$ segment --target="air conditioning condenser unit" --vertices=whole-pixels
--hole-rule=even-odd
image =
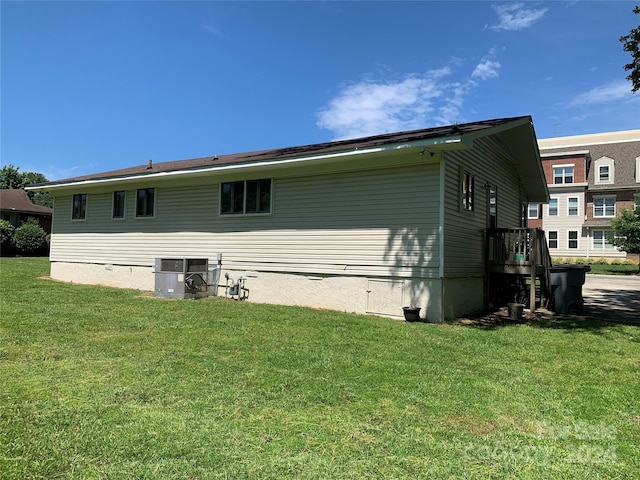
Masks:
[[[155,258],[155,282],[154,295],[158,297],[189,299],[194,299],[207,297],[209,293],[207,286],[208,262],[208,258]]]

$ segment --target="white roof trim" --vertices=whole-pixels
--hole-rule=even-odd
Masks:
[[[342,157],[349,157],[412,148],[428,147],[453,148],[466,147],[460,135],[441,137],[376,147],[321,154],[287,158],[278,160],[270,159],[256,162],[244,163],[233,163],[193,169],[169,171],[146,174],[138,174],[106,178],[71,181],[64,183],[25,187],[25,190],[44,190],[48,191],[71,186],[83,186],[107,184],[116,182],[155,179],[153,178],[181,177],[186,178],[208,173],[219,171],[260,169],[265,167],[297,164],[305,162],[330,160]]]

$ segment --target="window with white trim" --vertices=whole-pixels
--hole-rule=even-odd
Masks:
[[[635,160],[636,164],[635,175],[636,183],[640,183],[640,156],[637,156]]]
[[[575,216],[579,215],[579,198],[577,197],[568,197],[567,202],[567,215],[570,216]]]
[[[548,208],[548,216],[558,216],[558,198],[556,197],[551,197],[549,201]]]
[[[557,249],[558,247],[558,231],[549,231],[547,235],[547,241],[549,249]]]
[[[264,214],[271,214],[271,203],[272,179],[260,179],[258,180],[251,180],[231,182],[226,182],[221,184],[220,215]]]
[[[136,197],[136,218],[150,218],[154,217],[155,207],[155,188],[145,188],[143,189],[138,189]]]
[[[574,183],[574,166],[557,166],[553,168],[553,172],[554,184],[570,184]]]
[[[578,231],[568,231],[568,248],[571,249],[577,249],[578,247]]]
[[[595,184],[609,184],[614,183],[615,171],[615,162],[612,158],[605,156],[596,159],[594,163],[595,180]]]
[[[609,173],[609,168],[611,168],[607,165],[600,165],[598,169],[598,179],[599,183],[608,183],[610,178]]]
[[[593,201],[594,208],[593,213],[593,217],[615,217],[616,211],[616,196],[594,196]]]
[[[614,238],[614,232],[610,230],[594,230],[592,233],[592,246],[594,250],[613,250],[615,247],[612,242]]]
[[[81,194],[74,194],[72,200],[72,220],[85,220],[86,218],[87,201],[88,195],[85,193]]]
[[[530,203],[529,205],[528,203],[528,218],[531,219],[538,219],[539,217],[539,204],[534,204]]]

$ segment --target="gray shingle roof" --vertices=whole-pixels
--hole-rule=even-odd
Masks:
[[[217,156],[211,156],[184,160],[153,163],[148,163],[128,168],[93,174],[59,180],[42,184],[52,186],[83,181],[100,180],[187,170],[197,170],[222,165],[241,164],[315,155],[397,144],[421,140],[441,138],[472,133],[498,126],[517,120],[531,119],[527,116],[497,119],[425,129],[386,134],[354,139],[299,146]]]

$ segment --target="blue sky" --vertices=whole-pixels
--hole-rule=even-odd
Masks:
[[[507,2],[476,1],[346,2],[231,2],[111,1],[107,2],[1,1],[1,162],[44,174],[51,180],[156,162],[290,146],[501,117],[532,115],[538,138],[542,138],[640,128],[640,94],[633,95],[623,67],[631,58],[617,39],[639,24],[640,16],[632,14],[635,1]]]

